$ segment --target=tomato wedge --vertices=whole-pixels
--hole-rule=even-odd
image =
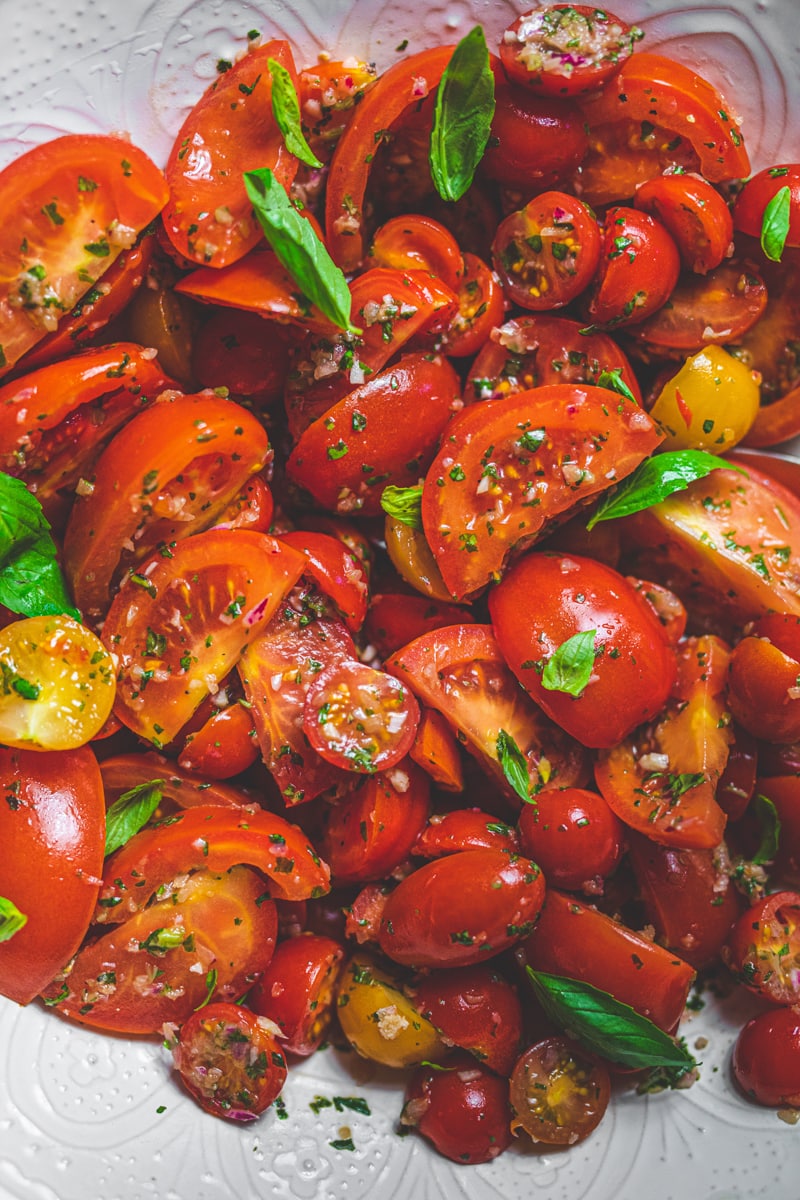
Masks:
[[[15,234],[6,238],[0,258],[0,376],[28,350],[57,327],[59,318],[72,310],[78,300],[96,283],[124,249],[130,248],[143,228],[159,214],[169,195],[162,173],[143,152],[122,138],[101,135],[66,135],[30,150],[0,172],[0,227]]]

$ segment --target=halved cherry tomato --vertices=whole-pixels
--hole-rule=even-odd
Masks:
[[[535,805],[524,805],[519,817],[518,826],[522,852],[540,865],[549,884],[570,890],[595,891],[600,882],[614,871],[622,856],[624,845],[624,826],[601,795],[584,789],[566,788],[546,791],[537,796]]]
[[[800,641],[798,635],[800,616],[785,614],[771,614],[756,621],[750,634],[742,639],[734,649],[730,659],[728,701],[731,712],[741,725],[756,737],[772,742],[791,743],[800,740],[800,689],[797,682],[800,669]]]
[[[692,271],[703,274],[720,265],[731,249],[733,237],[733,221],[730,211],[721,194],[700,176],[687,173],[663,174],[646,182],[637,191],[633,201],[635,207],[657,218],[672,236],[677,246],[684,266]]]
[[[233,703],[214,712],[199,730],[189,734],[179,755],[178,762],[183,769],[203,775],[209,779],[227,779],[242,773],[258,759],[259,749],[252,716],[249,710],[238,703]]]
[[[749,989],[776,1005],[797,1005],[800,1000],[800,976],[797,969],[800,959],[800,894],[789,891],[778,891],[764,897],[742,913],[732,930],[723,957],[736,978]]]
[[[271,100],[272,83],[267,60],[274,58],[297,79],[289,43],[274,39],[252,49],[215,79],[182,123],[166,165],[166,176],[171,195],[163,215],[165,231],[178,252],[197,263],[223,267],[238,260],[262,238],[262,230],[253,216],[251,204],[246,194],[242,174],[252,169],[271,168],[279,182],[288,188],[297,170],[297,160],[287,149],[272,113]]]
[[[340,977],[337,1001],[337,1013],[342,1032],[359,1055],[391,1067],[407,1067],[426,1061],[439,1062],[448,1050],[435,1026],[421,1015],[413,1001],[405,993],[399,978],[387,970],[368,954],[360,952],[352,957]]]
[[[566,1037],[552,1036],[538,1042],[528,1049],[517,1062],[510,1080],[510,1099],[513,1115],[510,1131],[525,1130],[536,1144],[571,1146],[585,1139],[597,1126],[605,1114],[611,1096],[611,1086],[608,1068],[602,1061],[588,1055],[579,1044]]]
[[[480,257],[464,252],[465,276],[458,290],[459,308],[444,336],[443,348],[448,355],[454,357],[465,357],[475,354],[489,338],[492,329],[502,321],[506,305],[503,291],[496,275]]]
[[[326,892],[329,885],[329,870],[316,854],[298,827],[267,811],[237,812],[214,806],[196,806],[136,834],[107,860],[95,918],[98,923],[118,923],[146,906],[150,898],[162,885],[176,876],[193,870],[226,871],[235,864],[255,865],[267,877],[269,894],[274,897],[295,900]]]
[[[760,239],[765,209],[783,187],[789,188],[789,226],[785,244],[796,247],[800,246],[800,164],[787,164],[764,168],[747,181],[736,199],[733,216],[734,225],[737,230]]]
[[[793,1109],[800,1105],[800,1013],[793,1007],[770,1012],[763,1012],[750,1019],[740,1032],[733,1050],[732,1067],[736,1081],[748,1097],[763,1105],[779,1108]]]
[[[434,273],[449,289],[458,292],[464,275],[464,262],[460,247],[454,236],[441,224],[429,216],[413,213],[392,218],[377,229],[373,236],[365,263],[366,267],[388,267],[399,271],[420,270]]]
[[[687,352],[693,353],[714,345],[721,345],[738,342],[759,320],[767,304],[767,290],[760,276],[748,265],[733,261],[724,263],[701,276],[681,276],[662,307],[640,323],[630,327],[629,334],[649,353],[656,357],[682,357]]]
[[[161,172],[144,153],[122,138],[103,135],[66,135],[24,153],[0,173],[0,227],[15,230],[0,258],[0,376],[13,366],[25,352],[56,328],[60,315],[68,314],[125,249],[131,248],[141,230],[160,212],[169,194]]]
[[[553,384],[468,407],[453,422],[426,476],[422,498],[422,517],[425,534],[445,582],[455,599],[470,598],[499,577],[508,556],[537,540],[549,523],[629,474],[658,444],[660,437],[648,415],[621,395],[609,406],[609,391],[599,387]]]
[[[302,552],[307,558],[305,572],[315,583],[319,590],[331,600],[351,632],[356,633],[363,625],[367,610],[368,588],[367,575],[358,558],[342,541],[330,534],[298,531],[282,534],[279,540]]]
[[[606,214],[596,282],[587,306],[592,321],[605,326],[634,325],[644,320],[666,303],[679,278],[680,262],[677,246],[665,227],[646,213],[627,207],[611,207]]]
[[[439,602],[450,603],[451,597],[422,530],[411,526],[388,514],[384,522],[387,556],[400,578],[423,596]]]
[[[435,710],[423,707],[414,742],[409,752],[410,757],[424,769],[438,787],[446,791],[462,792],[464,785],[463,768],[457,742],[451,727],[443,716]]]
[[[197,319],[197,307],[190,300],[176,292],[172,284],[173,271],[166,273],[158,270],[150,273],[147,286],[139,289],[126,310],[122,322],[127,336],[144,346],[154,349],[164,369],[188,392],[194,388],[191,358]]]
[[[333,1002],[345,952],[340,944],[327,937],[307,933],[289,939],[279,944],[266,970],[248,998],[248,1003],[255,1013],[267,1018],[279,1027],[284,1039],[284,1047],[287,1052],[301,1056],[310,1055],[319,1047],[331,1022]]]
[[[105,811],[102,782],[93,753],[88,748],[46,753],[0,747],[4,802],[0,808],[0,834],[4,850],[0,867],[0,894],[15,905],[28,921],[10,938],[0,943],[0,993],[22,1005],[29,1003],[74,955],[87,929],[98,894],[98,878],[102,870],[105,835]]]
[[[174,1063],[185,1087],[207,1113],[239,1122],[253,1120],[270,1106],[280,1093],[286,1080],[287,1066],[283,1050],[267,1021],[235,1003],[218,1002],[194,1013],[179,1031],[178,1042],[173,1051]]]
[[[527,12],[516,18],[503,34],[500,45],[500,57],[511,81],[526,86],[539,95],[554,96],[573,96],[595,89],[610,79],[630,56],[636,43],[644,35],[639,28],[630,26],[608,11],[584,5],[555,4]]]
[[[141,413],[116,435],[96,464],[93,486],[78,496],[71,514],[64,541],[64,563],[77,606],[96,617],[108,608],[110,586],[124,567],[139,562],[160,544],[171,545],[211,525],[250,476],[261,468],[270,455],[268,436],[254,417],[240,406],[207,392],[192,396],[174,395]]]
[[[414,1000],[423,1015],[437,1026],[448,1041],[470,1053],[492,1070],[506,1076],[510,1074],[516,1060],[521,1042],[523,1017],[522,1006],[516,989],[489,965],[479,965],[434,971],[415,980],[410,989]]]
[[[167,557],[159,553],[143,565],[142,573],[131,575],[115,597],[103,626],[103,642],[120,658],[115,712],[123,723],[159,748],[174,738],[207,694],[214,694],[227,673],[234,668],[247,644],[257,638],[302,572],[306,561],[298,552],[265,535],[241,531],[214,530],[180,541]]]
[[[217,520],[215,527],[219,528],[248,530],[253,532],[268,533],[271,529],[274,512],[274,505],[271,490],[263,475],[259,474],[250,478],[237,496],[233,498]]]
[[[227,387],[234,395],[253,397],[259,407],[268,406],[278,400],[282,393],[289,364],[288,332],[276,321],[267,321],[257,313],[222,309],[211,316],[198,331],[193,343],[191,365],[193,375],[203,388]]]
[[[536,311],[561,308],[577,297],[591,282],[600,261],[601,234],[595,216],[581,200],[564,192],[548,191],[537,195],[520,210],[507,216],[498,227],[493,244],[493,261],[509,298],[524,308]]]
[[[515,828],[497,820],[489,813],[473,808],[453,810],[442,815],[435,814],[430,817],[427,825],[417,836],[412,848],[414,854],[427,859],[439,858],[447,854],[476,849],[503,849],[512,854],[520,852],[520,844]]]
[[[221,874],[201,869],[188,879],[165,883],[163,894],[153,904],[82,946],[71,968],[53,980],[44,993],[45,1002],[71,1018],[91,1027],[129,1033],[154,1033],[167,1021],[182,1022],[211,997],[236,1000],[269,963],[275,943],[277,922],[274,903],[263,896],[263,878],[253,869],[235,866]]]
[[[508,1082],[464,1052],[451,1055],[438,1069],[425,1064],[417,1068],[406,1085],[405,1100],[400,1120],[402,1126],[418,1128],[421,1135],[431,1142],[439,1153],[459,1164],[475,1164],[492,1161],[510,1145]]]
[[[572,101],[538,97],[525,89],[513,86],[496,76],[495,93],[495,110],[492,122],[490,140],[481,162],[481,171],[493,179],[529,195],[572,173],[582,160],[589,143],[580,110]]]
[[[371,596],[365,626],[366,635],[381,657],[386,657],[418,636],[442,627],[458,623],[471,623],[472,619],[468,611],[455,605],[418,595],[389,591]]]

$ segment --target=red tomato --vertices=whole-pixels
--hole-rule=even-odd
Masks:
[[[248,1004],[256,1014],[267,1018],[279,1026],[285,1040],[284,1047],[288,1053],[306,1057],[316,1051],[325,1036],[331,1021],[333,1002],[345,951],[340,944],[327,937],[306,933],[283,942],[277,948],[270,963],[248,998]]]
[[[733,716],[754,736],[772,742],[792,743],[800,739],[800,693],[797,682],[800,664],[800,616],[776,613],[765,616],[755,622],[749,635],[743,638],[733,650],[730,661],[728,703]]]
[[[795,887],[800,887],[800,773],[796,769],[796,764],[783,768],[784,773],[758,779],[754,790],[756,794],[763,794],[774,804],[780,824],[780,832],[774,868],[776,877]],[[759,761],[759,767],[764,773],[770,764]],[[783,764],[774,764],[777,768]]]
[[[667,642],[674,647],[678,646],[686,631],[687,617],[686,609],[678,597],[667,588],[648,580],[639,579],[633,576],[627,576],[627,582],[633,587],[637,594],[647,605],[660,623]]]
[[[131,247],[140,231],[159,213],[169,195],[161,172],[144,153],[122,138],[100,135],[66,135],[24,153],[0,173],[0,227],[15,231],[0,256],[0,326],[3,330],[0,348],[0,375],[12,367],[25,352],[55,329],[60,315],[67,314],[104,273],[123,250]]]
[[[523,946],[520,955],[533,969],[581,980],[610,993],[619,1001],[629,1005],[668,1032],[675,1031],[682,1014],[695,972],[687,963],[654,942],[647,940],[620,923],[570,896],[549,888],[545,905],[535,929]]]
[[[491,1161],[508,1148],[511,1140],[507,1081],[496,1075],[466,1053],[453,1054],[440,1066],[423,1065],[416,1069],[407,1083],[401,1125],[415,1127],[441,1154],[457,1163],[474,1164]]]
[[[183,122],[167,162],[166,176],[171,196],[163,215],[165,231],[178,253],[197,263],[223,267],[238,260],[262,238],[262,231],[253,214],[241,175],[253,169],[270,168],[284,188],[290,186],[297,169],[297,161],[287,149],[272,113],[271,101],[272,83],[267,61],[273,57],[296,79],[291,50],[287,41],[273,40],[249,49],[247,54],[225,70],[214,80]]]
[[[375,65],[348,59],[348,61],[322,60],[298,73],[298,95],[305,131],[315,155],[324,162],[328,162],[339,138],[368,87],[376,81]]]
[[[614,871],[622,856],[624,845],[624,827],[602,796],[584,789],[566,788],[540,793],[534,805],[523,805],[518,824],[522,852],[540,865],[549,884],[570,890],[595,891],[603,879]]]
[[[522,1006],[516,989],[487,964],[433,971],[417,979],[411,989],[411,996],[419,1012],[436,1026],[449,1043],[468,1051],[489,1068],[501,1075],[509,1075],[516,1060],[521,1042],[523,1018]]]
[[[378,228],[373,236],[365,263],[366,267],[388,267],[399,271],[420,270],[434,274],[450,289],[457,292],[461,286],[464,273],[464,261],[458,242],[449,230],[431,217],[413,213],[391,219]]]
[[[207,694],[215,694],[226,674],[235,667],[248,641],[255,641],[305,567],[302,555],[266,535],[241,531],[211,530],[178,543],[168,557],[158,554],[143,566],[142,573],[132,575],[116,595],[102,629],[105,642],[120,659],[115,707],[116,716],[128,727],[160,748],[178,733]]]
[[[547,186],[561,177],[570,175],[582,160],[588,145],[586,130],[578,107],[569,101],[541,98],[519,87],[515,87],[496,78],[495,93],[496,106],[491,128],[491,138],[481,162],[481,170],[492,179],[528,194]]]
[[[736,978],[748,988],[776,1005],[796,1005],[800,1000],[800,980],[798,976],[797,964],[800,951],[800,894],[789,891],[778,891],[762,898],[741,915],[731,931],[723,957]]]
[[[591,559],[534,552],[519,559],[489,596],[490,619],[502,653],[523,687],[555,722],[589,747],[614,746],[640,724],[659,714],[675,682],[675,659],[660,624],[627,581],[613,569]],[[593,638],[586,675],[578,680],[558,676],[548,688],[547,666],[569,639],[591,631]],[[541,599],[534,610],[528,600],[533,594]]]
[[[437,441],[460,402],[460,383],[454,370],[442,357],[419,353],[403,355],[396,365],[385,368],[357,387],[305,431],[287,461],[287,476],[308,490],[322,506],[333,512],[380,515],[380,496],[384,485],[415,486],[432,458]]]
[[[688,353],[698,352],[708,345],[725,345],[739,340],[760,320],[767,303],[767,290],[761,278],[747,265],[733,261],[724,263],[701,276],[681,276],[664,305],[643,321],[630,328],[630,335],[656,357],[684,357]]]
[[[505,662],[489,625],[455,625],[419,637],[396,653],[387,661],[386,668],[406,682],[425,704],[441,713],[454,728],[459,739],[512,801],[517,798],[507,782],[499,761],[498,736],[502,729],[514,740],[527,763],[533,793],[546,786],[579,785],[585,781],[586,762],[583,750],[553,725],[522,691]]]
[[[735,201],[733,219],[736,230],[760,239],[765,209],[781,189],[788,188],[790,196],[789,213],[789,227],[785,245],[800,247],[800,164],[786,164],[763,169],[747,181]]]
[[[97,461],[92,489],[77,496],[64,539],[64,563],[77,606],[95,617],[107,611],[110,587],[123,568],[141,561],[162,543],[170,547],[177,541],[212,525],[247,480],[267,462],[270,450],[266,433],[254,417],[238,405],[209,393],[187,396],[175,395],[138,415],[118,433]]]
[[[271,530],[274,511],[273,497],[269,485],[262,475],[255,475],[247,482],[237,496],[233,498],[227,507],[220,515],[216,523],[215,528],[242,529],[266,534]]]
[[[407,861],[428,818],[430,807],[428,781],[422,770],[407,761],[393,769],[381,772],[369,779],[351,795],[329,807],[321,847],[336,886],[384,878]]]
[[[227,779],[237,775],[252,765],[258,757],[258,744],[250,712],[239,703],[234,703],[214,712],[198,731],[189,734],[178,757],[178,763],[183,769],[201,774],[210,779]]]
[[[635,43],[644,36],[640,29],[628,25],[608,11],[588,6],[561,4],[530,11],[518,17],[503,34],[500,45],[500,57],[511,81],[527,86],[541,96],[574,96],[597,88],[613,76],[632,53]]]
[[[608,327],[642,322],[666,303],[678,280],[680,269],[680,260],[677,246],[664,226],[647,214],[631,208],[613,207],[606,213],[597,279],[587,309],[592,321]]]
[[[703,274],[720,265],[731,250],[733,238],[733,220],[728,207],[720,193],[700,176],[686,173],[666,174],[645,182],[637,191],[633,201],[635,207],[657,218],[672,236],[678,248],[683,265],[689,270]]]
[[[471,621],[468,612],[454,605],[427,597],[392,591],[374,594],[370,599],[365,626],[366,635],[381,657],[386,657],[416,637],[444,626]]]
[[[13,903],[28,920],[12,937],[0,943],[0,993],[21,1004],[28,1004],[74,955],[88,927],[98,893],[98,878],[102,869],[105,834],[105,811],[102,782],[93,753],[87,748],[56,752],[38,752],[0,748],[0,756],[5,802],[0,809],[0,827],[4,849],[0,877],[0,895]]]
[[[165,881],[163,895],[156,902],[82,946],[70,970],[56,977],[44,993],[45,1003],[57,1007],[60,1013],[90,1027],[124,1033],[155,1033],[166,1022],[180,1022],[190,1017],[193,1011],[212,997],[236,1000],[269,963],[274,947],[278,923],[274,904],[263,896],[263,880],[257,871],[238,866],[220,876],[204,869],[181,881]]]
[[[519,551],[542,535],[548,523],[629,474],[659,444],[660,436],[647,413],[619,395],[610,408],[608,389],[554,384],[468,407],[451,425],[449,433],[426,475],[422,498],[422,517],[425,534],[447,587],[457,600],[472,597],[500,575],[509,554]]]
[[[298,827],[269,812],[260,810],[243,813],[210,806],[196,806],[163,823],[141,830],[106,861],[102,889],[95,916],[99,923],[116,923],[141,910],[159,887],[181,873],[197,870],[224,872],[234,865],[242,863],[255,866],[267,876],[270,896],[294,901],[328,891],[329,872]]]
[[[503,291],[496,275],[481,258],[466,252],[464,256],[465,276],[458,290],[459,310],[444,335],[443,348],[450,357],[464,357],[473,355],[482,347],[489,337],[492,329],[502,321],[506,305]]]
[[[241,809],[253,803],[245,793],[222,783],[209,781],[203,777],[193,776],[166,757],[151,751],[143,753],[120,754],[104,759],[100,765],[107,808],[126,791],[157,779],[163,800],[157,811],[158,816],[164,809],[189,808],[199,805]]]
[[[575,1042],[565,1037],[553,1036],[537,1042],[524,1053],[515,1066],[510,1081],[510,1099],[513,1115],[511,1129],[514,1134],[522,1127],[535,1143],[551,1145],[571,1146],[585,1139],[597,1126],[605,1114],[611,1096],[611,1085],[608,1069],[603,1062],[591,1057]]]
[[[174,1063],[185,1087],[205,1111],[215,1116],[241,1122],[253,1120],[270,1106],[282,1090],[287,1074],[286,1060],[282,1048],[263,1019],[237,1004],[220,1002],[195,1012],[179,1031],[178,1043],[173,1049]]]
[[[498,227],[493,244],[493,261],[509,299],[524,308],[536,311],[560,308],[576,298],[591,282],[600,261],[601,234],[595,216],[581,200],[564,192],[548,191],[536,196],[522,209],[507,216]]]
[[[461,757],[456,739],[451,727],[443,716],[434,709],[422,708],[414,743],[409,752],[410,757],[425,770],[437,786],[446,791],[461,792],[464,786],[464,777]]]
[[[363,625],[367,610],[368,590],[368,579],[367,574],[356,554],[347,548],[344,542],[330,534],[300,531],[280,535],[280,542],[291,546],[305,554],[307,560],[305,574],[312,578],[320,591],[330,599],[351,632],[356,633]]]
[[[729,747],[728,761],[722,773],[716,792],[716,800],[727,816],[729,822],[736,822],[743,816],[756,790],[756,780],[759,764],[758,757],[759,747],[756,739],[740,726],[734,724],[730,727],[733,739]]]
[[[800,1012],[795,1008],[785,1008],[772,1012],[764,1012],[750,1019],[740,1032],[733,1052],[732,1065],[734,1077],[744,1092],[759,1104],[780,1108],[796,1108],[800,1103]]]
[[[394,961],[409,967],[469,966],[495,956],[531,933],[544,899],[544,878],[535,863],[502,850],[467,850],[429,862],[405,878],[388,897],[381,922],[379,940],[382,951]]]
[[[191,366],[193,375],[203,388],[227,387],[234,395],[253,397],[259,406],[272,404],[281,396],[289,364],[289,349],[286,329],[274,321],[268,321],[256,313],[223,309],[212,314],[202,326],[193,342]]]
[[[414,854],[427,859],[432,859],[466,850],[483,849],[505,850],[510,853],[519,853],[520,845],[515,828],[497,820],[493,815],[476,808],[454,810],[444,814],[431,816],[427,825],[418,835],[412,848]]]

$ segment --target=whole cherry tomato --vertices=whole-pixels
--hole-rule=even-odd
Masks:
[[[614,871],[622,856],[624,843],[624,826],[601,795],[582,788],[551,789],[538,795],[535,804],[523,805],[518,824],[522,852],[541,866],[549,883],[570,890],[593,891],[602,880]]]
[[[789,193],[789,205],[788,228],[785,245],[795,247],[800,246],[800,164],[785,164],[762,169],[747,181],[736,199],[733,216],[734,225],[737,230],[757,238],[761,235],[765,209],[781,189],[787,188]]]
[[[572,173],[581,161],[587,149],[588,141],[580,110],[573,102],[539,97],[524,89],[498,80],[495,86],[495,109],[491,130],[491,139],[481,162],[481,170],[490,177],[510,187],[529,193]]]
[[[760,1014],[750,1019],[740,1032],[733,1052],[732,1067],[735,1079],[744,1092],[751,1098],[762,1105],[785,1108],[796,1108],[800,1103],[800,1012],[794,1006]]]
[[[507,1148],[511,1141],[510,1116],[507,1081],[463,1052],[450,1056],[438,1069],[425,1064],[416,1070],[407,1083],[401,1125],[414,1127],[445,1156],[458,1163],[473,1164],[492,1161]]]

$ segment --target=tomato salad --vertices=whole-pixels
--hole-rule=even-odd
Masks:
[[[479,26],[458,42],[403,56],[385,71],[326,59],[304,67],[286,41],[256,35],[219,73],[180,128],[164,172],[131,143],[111,135],[66,135],[27,153],[0,174],[0,210],[17,233],[0,256],[0,806],[0,993],[98,1030],[166,1037],[186,1089],[215,1117],[251,1121],[277,1100],[292,1064],[331,1040],[399,1073],[398,1117],[457,1163],[487,1162],[518,1137],[567,1146],[592,1134],[617,1088],[688,1086],[699,1071],[681,1024],[693,984],[721,971],[757,995],[761,1010],[742,1032],[731,1066],[743,1092],[765,1105],[800,1105],[800,604],[800,497],[747,452],[800,433],[796,328],[800,298],[800,165],[779,163],[751,177],[744,137],[726,100],[690,67],[638,48],[642,33],[603,9],[557,4],[519,16],[491,52]]]

